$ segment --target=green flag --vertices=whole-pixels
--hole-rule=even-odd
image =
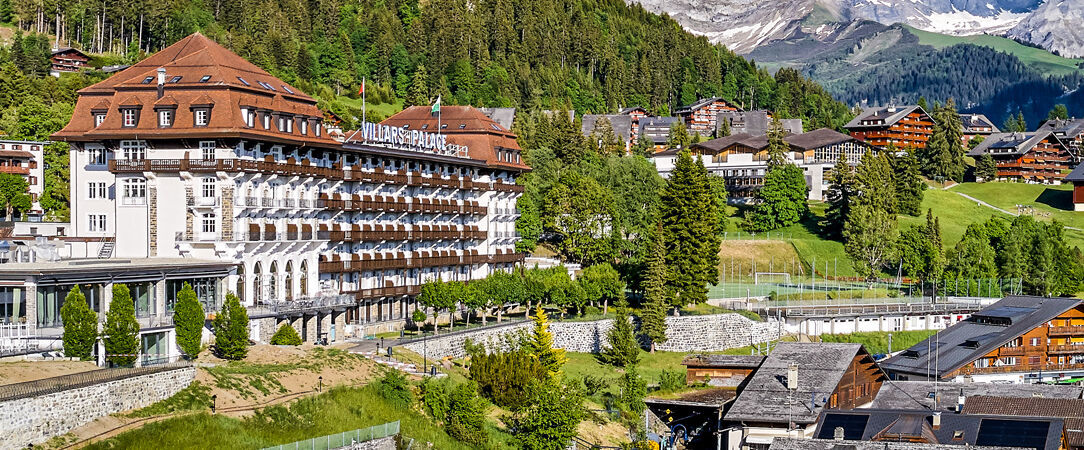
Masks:
[[[431,110],[431,114],[436,114],[440,113],[441,101],[441,99],[439,95],[438,97],[433,105]]]

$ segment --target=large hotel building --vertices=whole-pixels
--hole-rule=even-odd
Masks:
[[[71,235],[81,240],[82,255],[103,260],[175,261],[214,262],[230,266],[226,276],[190,280],[206,305],[216,309],[227,291],[234,292],[255,311],[290,311],[299,317],[280,317],[252,335],[268,337],[281,322],[292,321],[304,337],[342,338],[345,323],[397,322],[413,311],[412,299],[421,284],[432,279],[468,281],[522,263],[523,256],[514,252],[516,201],[523,191],[515,179],[526,170],[515,135],[472,107],[445,106],[435,115],[428,106],[411,107],[379,124],[365,124],[357,131],[332,132],[326,128],[316,100],[198,33],[188,37],[108,79],[80,91],[72,120],[53,139],[71,143]],[[159,288],[158,296],[171,305],[172,289]]]

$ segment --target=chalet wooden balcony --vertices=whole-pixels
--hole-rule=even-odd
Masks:
[[[26,167],[17,166],[11,165],[0,165],[0,173],[14,174],[23,175],[29,175],[30,169]]]
[[[417,230],[408,230],[404,227],[379,230],[373,230],[369,225],[359,230],[323,230],[319,232],[320,239],[325,240],[348,242],[379,241],[436,240],[454,240],[461,239],[466,240],[485,239],[487,232],[476,227],[471,227],[461,230],[450,229],[430,230],[423,229]]]
[[[1025,354],[1025,348],[1021,346],[1016,347],[1003,347],[999,349],[999,355],[1004,356],[1021,356]]]
[[[1065,364],[1045,364],[1030,366],[1025,364],[980,368],[973,368],[969,369],[970,373],[977,374],[1015,373],[1024,372],[1047,372],[1070,371],[1084,370],[1084,363],[1067,363]]]
[[[1059,345],[1048,347],[1048,353],[1053,355],[1076,354],[1084,354],[1084,345]]]
[[[338,169],[282,162],[249,160],[245,159],[221,159],[213,160],[191,159],[145,159],[141,160],[109,160],[109,169],[112,173],[175,172],[209,173],[220,172],[236,172],[270,174],[286,176],[299,176],[339,180],[343,179],[343,171]]]
[[[1055,327],[1049,327],[1047,330],[1048,335],[1053,336],[1084,336],[1084,326],[1057,326]]]

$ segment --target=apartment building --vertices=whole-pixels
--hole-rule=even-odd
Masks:
[[[514,251],[515,201],[523,190],[514,181],[525,170],[514,135],[476,109],[445,107],[443,114],[430,117],[429,108],[411,108],[379,124],[366,123],[361,130],[331,134],[315,99],[248,62],[198,32],[99,83],[80,91],[71,123],[53,137],[71,144],[72,228],[76,236],[102,240],[98,256],[122,258],[188,258],[233,263],[237,268],[223,284],[250,306],[310,305],[335,311],[303,316],[300,328],[315,329],[315,336],[329,333],[330,323],[401,320],[412,308],[408,298],[429,278],[470,280],[522,261]]]
[[[930,115],[921,107],[914,105],[870,108],[862,112],[844,127],[853,136],[877,147],[885,147],[891,144],[900,149],[911,149],[924,148],[932,135],[934,122]]]
[[[33,219],[40,218],[43,212],[39,199],[44,189],[44,147],[49,143],[45,142],[10,140],[0,140],[0,173],[6,173],[19,175],[26,179],[32,204],[26,214],[26,218]]]

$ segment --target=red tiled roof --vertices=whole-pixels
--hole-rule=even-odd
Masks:
[[[476,108],[468,106],[442,106],[439,123],[437,115],[431,113],[431,106],[412,106],[384,120],[382,124],[398,127],[408,126],[412,130],[435,132],[442,126],[447,126],[439,130],[440,134],[446,135],[448,143],[467,146],[469,158],[487,162],[487,165],[521,171],[530,169],[521,158],[519,163],[498,161],[496,148],[513,150],[519,153],[520,149],[514,133],[503,127]]]
[[[69,141],[87,141],[135,137],[152,138],[243,137],[270,140],[289,144],[335,147],[340,145],[325,133],[317,138],[311,129],[307,135],[301,135],[299,127],[294,127],[293,133],[265,130],[257,124],[255,128],[247,128],[240,113],[241,106],[250,106],[305,117],[322,120],[323,114],[316,106],[316,100],[275,77],[199,33],[195,33],[105,80],[81,90],[71,121],[65,128],[53,135],[53,139]],[[178,107],[173,127],[159,128],[152,106],[159,103],[157,80],[157,71],[160,67],[166,70],[165,96],[171,97]],[[138,125],[134,128],[121,126],[120,106],[139,106],[141,112]],[[191,106],[195,105],[213,105],[208,126],[195,128]],[[95,128],[92,110],[107,110],[106,119]]]

